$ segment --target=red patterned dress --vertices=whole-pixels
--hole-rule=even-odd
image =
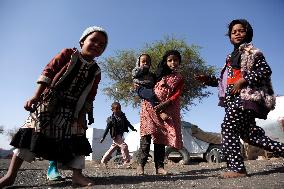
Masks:
[[[160,102],[167,101],[165,100],[171,99],[171,103],[164,111],[170,118],[164,121],[156,113],[150,103],[145,100],[143,100],[142,104],[142,108],[140,116],[140,135],[143,136],[147,135],[151,135],[154,144],[163,144],[167,146],[171,146],[180,150],[183,146],[181,130],[180,102],[180,96],[182,88],[184,83],[183,78],[180,73],[174,72],[165,76],[155,85],[154,90],[157,97]]]

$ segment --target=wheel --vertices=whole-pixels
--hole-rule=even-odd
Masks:
[[[186,165],[188,165],[190,161],[190,156],[187,150],[183,146],[183,148],[179,150],[172,147],[166,147],[166,150],[165,154],[166,158],[172,160],[174,162]]]
[[[205,158],[206,156],[206,161],[210,163],[220,163],[222,162],[221,157],[221,150],[220,145],[210,145],[206,153]]]

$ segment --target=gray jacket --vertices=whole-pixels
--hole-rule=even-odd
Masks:
[[[150,72],[148,68],[141,68],[139,64],[139,57],[136,62],[136,66],[135,67],[132,71],[132,75],[133,81],[135,84],[141,85],[148,88],[152,88],[154,87],[156,78],[154,73]]]

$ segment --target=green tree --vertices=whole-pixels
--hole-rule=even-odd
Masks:
[[[115,56],[106,58],[101,62],[103,71],[104,71],[109,79],[109,81],[103,90],[110,98],[121,102],[127,105],[131,104],[134,108],[141,104],[134,98],[136,94],[133,90],[132,76],[131,73],[135,65],[137,58],[142,52],[147,53],[151,56],[152,62],[151,71],[157,70],[156,68],[163,55],[167,50],[174,49],[178,50],[182,56],[182,60],[180,70],[185,80],[185,86],[181,100],[181,106],[183,110],[187,111],[192,104],[193,106],[193,100],[197,98],[199,102],[203,98],[209,96],[210,94],[202,84],[194,80],[194,74],[203,73],[210,74],[214,74],[217,68],[205,65],[204,61],[200,55],[199,51],[201,47],[194,45],[189,46],[182,38],[182,40],[167,36],[163,40],[155,42],[152,44],[146,44],[145,47],[138,51],[132,50],[123,50],[117,51]]]

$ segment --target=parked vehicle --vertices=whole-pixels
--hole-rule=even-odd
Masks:
[[[221,148],[220,144],[221,140],[220,134],[215,133],[205,132],[198,128],[197,126],[187,122],[182,122],[182,130],[184,146],[183,149],[179,150],[171,147],[166,146],[166,158],[175,162],[178,162],[182,164],[189,164],[191,159],[196,158],[200,158],[210,163],[217,163],[221,162]],[[139,128],[139,124],[133,125],[139,132],[133,132],[127,133],[125,137],[125,141],[128,145],[130,154],[131,154],[134,161],[137,159],[137,154],[139,149],[140,143]],[[121,162],[121,155],[119,154],[112,157],[111,161],[117,163]],[[150,161],[153,157],[153,144],[151,144],[150,149],[150,155],[148,159]]]
[[[205,132],[196,126],[188,122],[182,122],[182,131],[184,147],[180,150],[175,149],[171,147],[166,147],[166,157],[171,160],[175,162],[178,162],[182,164],[189,164],[190,160],[194,158],[201,158],[206,161],[210,163],[220,163],[221,161],[221,138],[220,134],[217,133]]]

